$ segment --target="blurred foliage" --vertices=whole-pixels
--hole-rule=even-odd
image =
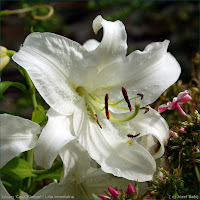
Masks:
[[[129,40],[133,39],[133,43],[135,43],[133,47],[129,46],[128,53],[130,53],[136,49],[143,50],[144,44],[142,41],[148,40],[153,41],[163,41],[164,39],[168,39],[172,42],[169,47],[169,51],[176,57],[182,67],[182,71],[181,78],[184,82],[190,80],[190,69],[186,66],[189,59],[193,57],[195,53],[199,51],[199,5],[199,1],[145,1],[141,0],[127,1],[120,1],[104,0],[98,1],[89,1],[88,8],[92,11],[99,11],[97,12],[105,11],[105,18],[112,21],[116,20],[120,20],[125,23],[128,23],[130,32],[128,32],[128,38]],[[131,24],[132,28],[130,28]],[[140,45],[139,40],[141,43]]]
[[[159,171],[164,175],[160,177],[155,176],[153,181],[149,182],[149,187],[146,189],[150,192],[147,192],[145,198],[165,199],[166,198],[178,199],[180,194],[182,196],[186,195],[185,199],[189,199],[189,195],[196,195],[200,195],[199,187],[200,183],[200,170],[199,166],[200,162],[200,152],[199,148],[200,136],[200,113],[199,115],[200,107],[200,103],[199,94],[200,90],[199,74],[200,56],[198,52],[192,60],[192,78],[188,84],[183,84],[182,81],[179,81],[165,91],[158,101],[151,105],[156,108],[161,104],[165,103],[171,100],[173,96],[177,96],[178,93],[185,90],[189,90],[189,93],[193,100],[182,105],[182,109],[188,114],[185,116],[181,115],[177,110],[170,111],[170,110],[164,112],[162,115],[168,123],[170,128],[176,134],[171,134],[166,145],[165,150],[165,164],[164,168],[159,168]],[[184,131],[180,129],[184,127]]]
[[[115,13],[110,15],[108,15],[107,19],[112,21],[119,20],[123,21],[133,12],[138,10],[139,9],[144,11],[142,12],[148,11],[148,9],[156,9],[156,7],[153,1],[148,1],[150,2],[145,1],[141,1],[137,0],[133,1],[127,1],[119,0],[115,1],[111,0],[103,0],[99,1],[95,0],[97,1],[89,1],[89,5],[88,6],[90,10],[96,10],[100,8],[102,9],[105,8],[110,8],[114,9],[119,7],[120,5],[121,9],[117,9]]]
[[[46,20],[36,20],[31,16],[36,15],[43,16],[47,14],[50,11],[46,8],[39,8],[41,9],[34,10],[29,13],[26,13],[25,16],[25,28],[27,31],[38,32],[58,32],[65,26],[63,23],[61,16],[54,12],[53,16]],[[23,8],[28,8],[36,5],[40,5],[48,3],[47,1],[43,0],[33,1],[21,0],[20,3],[20,7]]]
[[[177,134],[171,135],[166,146],[165,157],[165,169],[159,167],[159,171],[164,175],[161,177],[155,176],[153,181],[150,181],[149,186],[147,189],[150,193],[147,192],[146,197],[147,198],[165,199],[170,197],[177,200],[179,195],[184,196],[188,196],[185,198],[189,199],[189,195],[200,195],[199,187],[200,181],[200,174],[199,170],[200,156],[199,144],[200,140],[200,132],[199,128],[200,118],[200,114],[196,110],[194,115],[189,119],[171,128]],[[179,128],[184,128],[185,131],[183,131]]]

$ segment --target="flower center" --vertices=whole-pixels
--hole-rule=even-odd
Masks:
[[[139,95],[135,97],[130,99],[129,100],[128,95],[126,90],[123,86],[122,89],[122,93],[124,97],[124,98],[118,101],[109,100],[109,95],[107,94],[106,93],[105,98],[103,98],[97,95],[93,92],[94,93],[88,93],[85,89],[85,88],[80,86],[76,88],[76,92],[81,96],[84,98],[86,106],[90,116],[94,119],[101,129],[102,127],[98,119],[97,113],[97,109],[99,111],[109,120],[116,123],[127,132],[127,136],[130,137],[134,137],[139,135],[140,134],[135,135],[135,136],[131,134],[125,129],[121,123],[122,122],[126,122],[132,119],[137,116],[138,113],[140,108],[140,104],[138,100],[135,101],[135,107],[133,110],[131,105],[130,100],[138,98],[143,98],[143,94],[137,94]],[[115,114],[115,116],[109,112],[109,107],[112,107],[120,109],[130,110],[131,114],[127,117],[123,118],[119,117],[115,117],[121,114]],[[119,106],[120,102],[121,104],[122,102],[126,102],[128,104],[128,108],[123,107]]]

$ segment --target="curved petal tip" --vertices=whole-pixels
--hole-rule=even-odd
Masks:
[[[102,28],[102,24],[101,23],[103,19],[101,15],[98,15],[93,21],[92,27],[93,27],[94,32],[96,35],[101,28]]]

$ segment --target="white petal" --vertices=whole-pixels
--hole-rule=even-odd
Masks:
[[[119,136],[120,128],[118,129],[113,127],[109,120],[100,118],[99,121],[102,126],[102,130],[97,124],[96,121],[89,117],[86,111],[83,111],[85,115],[84,116],[84,120],[87,125],[82,127],[80,135],[78,140],[87,150],[92,159],[94,159],[97,163],[101,165],[102,170],[108,173],[112,173],[113,175],[126,178],[130,180],[137,180],[140,182],[150,180],[152,179],[152,176],[155,170],[155,162],[153,158],[148,151],[134,140],[128,142],[128,138],[122,137]]]
[[[124,191],[126,191],[128,187],[128,184],[132,184],[134,187],[135,182],[122,178],[116,177],[110,174],[104,172],[100,169],[92,169],[92,168],[88,170],[87,175],[82,183],[82,187],[83,186],[85,191],[87,191],[87,194],[92,194],[94,198],[95,197],[96,197],[100,194],[104,194],[104,192],[108,190],[107,187],[109,186],[115,188],[121,189]],[[140,183],[138,184],[139,188],[139,194],[143,194],[145,190],[143,189],[148,185],[145,183]]]
[[[133,130],[140,134],[137,138],[137,142],[142,145],[149,151],[152,153],[154,158],[160,158],[164,153],[165,148],[164,147],[165,143],[166,143],[169,136],[169,128],[167,123],[164,118],[162,118],[160,114],[156,111],[152,109],[149,107],[150,110],[146,113],[144,114],[144,110],[140,110],[139,114],[132,120],[129,123]],[[159,151],[158,149],[155,153],[155,150],[158,145],[158,141],[160,145]]]
[[[73,125],[74,131],[76,136],[79,136],[82,131],[82,129],[86,129],[87,123],[85,120],[85,116],[87,116],[88,112],[86,111],[85,102],[84,100],[78,103],[73,115]]]
[[[46,186],[40,190],[32,197],[29,199],[33,199],[35,200],[35,197],[41,196],[42,197],[46,196],[49,199],[59,200],[62,199],[88,199],[86,195],[85,197],[80,188],[76,183],[77,182],[69,182],[68,184],[54,183],[52,183]]]
[[[74,109],[74,105],[79,98],[72,85],[73,84],[79,85],[83,83],[84,74],[86,71],[84,67],[85,63],[84,54],[88,54],[87,50],[77,43],[61,36],[55,34],[49,33],[31,33],[26,39],[24,43],[19,52],[18,52],[13,56],[13,60],[26,69],[34,84],[38,90],[41,95],[50,106],[59,113],[68,115],[72,114]]]
[[[136,97],[139,92],[145,96],[141,102],[141,107],[149,104],[153,102],[171,85],[177,80],[180,74],[181,70],[179,65],[175,58],[169,53],[167,53],[167,49],[169,41],[165,40],[164,42],[160,43],[153,43],[147,46],[143,52],[139,51],[136,51],[132,53],[121,62],[112,65],[107,68],[100,73],[98,77],[96,77],[100,84],[105,83],[101,86],[105,89],[100,93],[109,94],[111,100],[122,99],[121,90],[122,86],[126,88],[129,98]],[[134,99],[130,102],[134,105]]]
[[[63,147],[63,146],[74,139],[73,133],[71,125],[71,120],[72,120],[70,116],[65,116],[61,115],[52,109],[51,109],[47,112],[48,120],[47,124],[44,128],[38,140],[37,144],[35,148],[34,155],[36,164],[45,168],[50,168],[52,164]]]
[[[60,183],[52,183],[45,187],[35,194],[35,196],[54,196],[54,199],[58,199],[65,196],[65,200],[68,197],[70,200],[70,196],[74,196],[74,199],[96,199],[100,199],[96,197],[99,195],[105,192],[103,191],[107,191],[107,187],[109,186],[113,187],[117,187],[126,191],[129,183],[133,184],[134,182],[121,178],[115,177],[111,174],[107,174],[100,169],[90,169],[85,176],[84,181],[83,179],[81,183],[74,182],[70,180],[70,176],[68,179],[66,177],[66,182]],[[144,187],[147,186],[146,183],[139,183],[139,192],[144,191]],[[55,197],[58,196],[57,198]]]
[[[72,141],[64,146],[60,154],[60,156],[64,164],[64,170],[65,168],[64,174],[64,178],[67,174],[69,177],[69,174],[73,174],[73,178],[77,181],[83,176],[84,176],[87,170],[89,169],[90,165],[91,158],[89,156],[87,151],[75,140]]]
[[[121,21],[110,22],[105,20],[99,15],[94,19],[93,24],[93,29],[96,34],[103,26],[103,28],[104,34],[101,42],[98,47],[94,50],[90,52],[90,56],[95,58],[96,63],[96,67],[97,67],[99,71],[106,67],[106,66],[116,62],[123,60],[126,55],[127,45],[126,41],[127,37],[124,25]]]
[[[100,43],[96,40],[95,39],[91,39],[87,41],[83,44],[83,47],[88,51],[92,51],[96,49]]]
[[[31,149],[35,147],[37,140],[37,136],[40,132],[40,126],[37,124],[29,120],[20,117],[14,116],[7,114],[2,114],[0,115],[1,125],[1,137],[0,135],[1,143],[0,150],[1,154],[0,155],[1,159],[1,163],[0,168],[4,166],[5,164],[18,155],[23,152]]]

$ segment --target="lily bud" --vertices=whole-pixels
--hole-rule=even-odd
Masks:
[[[8,52],[7,48],[6,48],[2,46],[0,46],[0,55],[1,61],[0,66],[0,70],[4,70],[2,69],[7,65],[10,60],[10,58],[7,54],[7,50]]]
[[[6,67],[5,66],[9,63],[10,59],[15,53],[15,51],[9,50],[5,47],[1,46],[0,47],[0,57],[1,59],[0,70],[4,70],[2,69]]]

